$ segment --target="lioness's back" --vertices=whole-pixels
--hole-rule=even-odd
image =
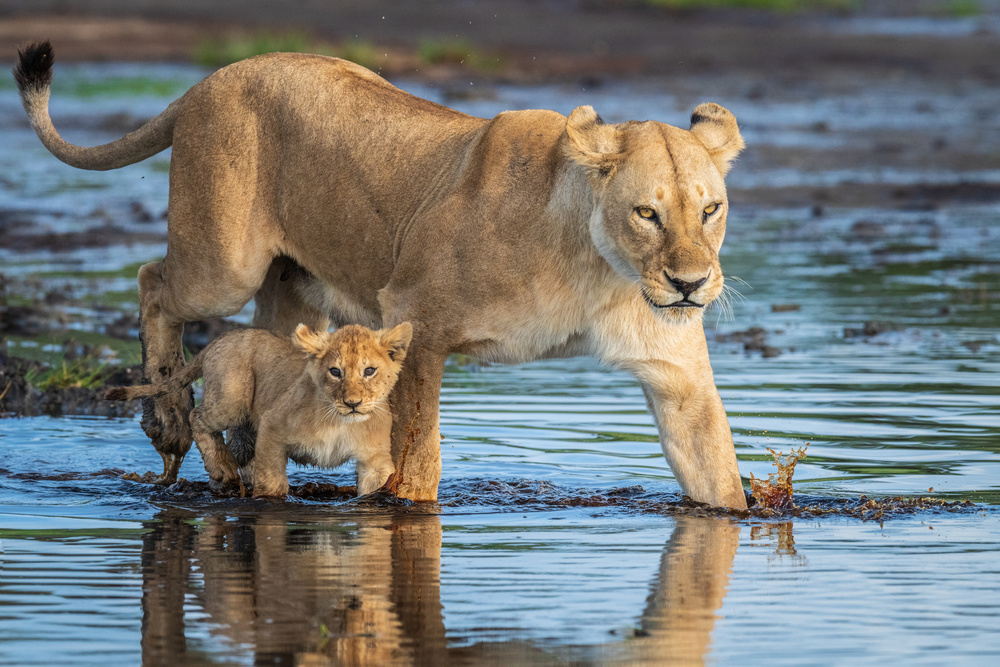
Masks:
[[[350,109],[366,122],[378,123],[378,118],[391,115],[404,117],[413,122],[423,116],[442,122],[468,123],[473,126],[485,121],[403,91],[369,70],[352,62],[338,58],[311,54],[285,53],[271,53],[240,61],[219,70],[194,86],[184,95],[201,106],[210,98],[214,100],[235,96],[248,106],[266,110],[269,116],[287,117],[301,112],[312,118],[320,118],[333,109]]]

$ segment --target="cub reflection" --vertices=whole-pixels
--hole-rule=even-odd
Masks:
[[[398,521],[390,516],[313,517],[308,524],[299,524],[279,511],[241,518],[211,516],[200,527],[190,523],[196,516],[183,510],[166,510],[144,539],[143,568],[144,578],[142,644],[144,663],[196,662],[199,651],[190,635],[185,639],[185,603],[203,608],[210,630],[241,651],[252,650],[258,663],[381,665],[412,662],[415,656],[432,659],[444,651],[444,631],[439,592],[441,525],[435,516],[407,516]]]

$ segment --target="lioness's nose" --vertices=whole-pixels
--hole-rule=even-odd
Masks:
[[[690,295],[699,289],[707,280],[707,276],[698,280],[693,282],[689,282],[673,278],[668,274],[665,271],[664,274],[670,284],[682,294],[683,298],[687,299]]]

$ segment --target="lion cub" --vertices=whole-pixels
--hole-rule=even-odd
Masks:
[[[356,462],[357,491],[360,496],[378,490],[395,470],[390,453],[391,414],[387,398],[397,379],[412,336],[412,325],[404,322],[394,328],[377,331],[353,324],[331,333],[311,330],[301,323],[290,338],[259,329],[238,330],[221,335],[169,380],[161,384],[111,388],[106,394],[108,400],[126,400],[175,392],[204,376],[203,402],[189,414],[193,435],[212,481],[223,484],[238,483],[240,471],[252,478],[253,496],[283,496],[288,493],[287,460],[333,468],[353,458]],[[239,464],[223,438],[223,430],[249,423],[258,433],[251,461]]]

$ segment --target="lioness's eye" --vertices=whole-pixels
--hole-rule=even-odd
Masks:
[[[340,378],[342,374],[339,368],[333,367],[329,369],[329,373],[335,378]]]
[[[364,369],[364,376],[366,377],[370,377],[374,375],[376,371],[377,370],[373,367],[368,367]]]
[[[647,207],[637,207],[636,211],[641,218],[648,220],[654,220],[658,217],[654,209]]]
[[[716,213],[721,206],[717,203],[713,203],[703,209],[704,219],[706,219]]]

